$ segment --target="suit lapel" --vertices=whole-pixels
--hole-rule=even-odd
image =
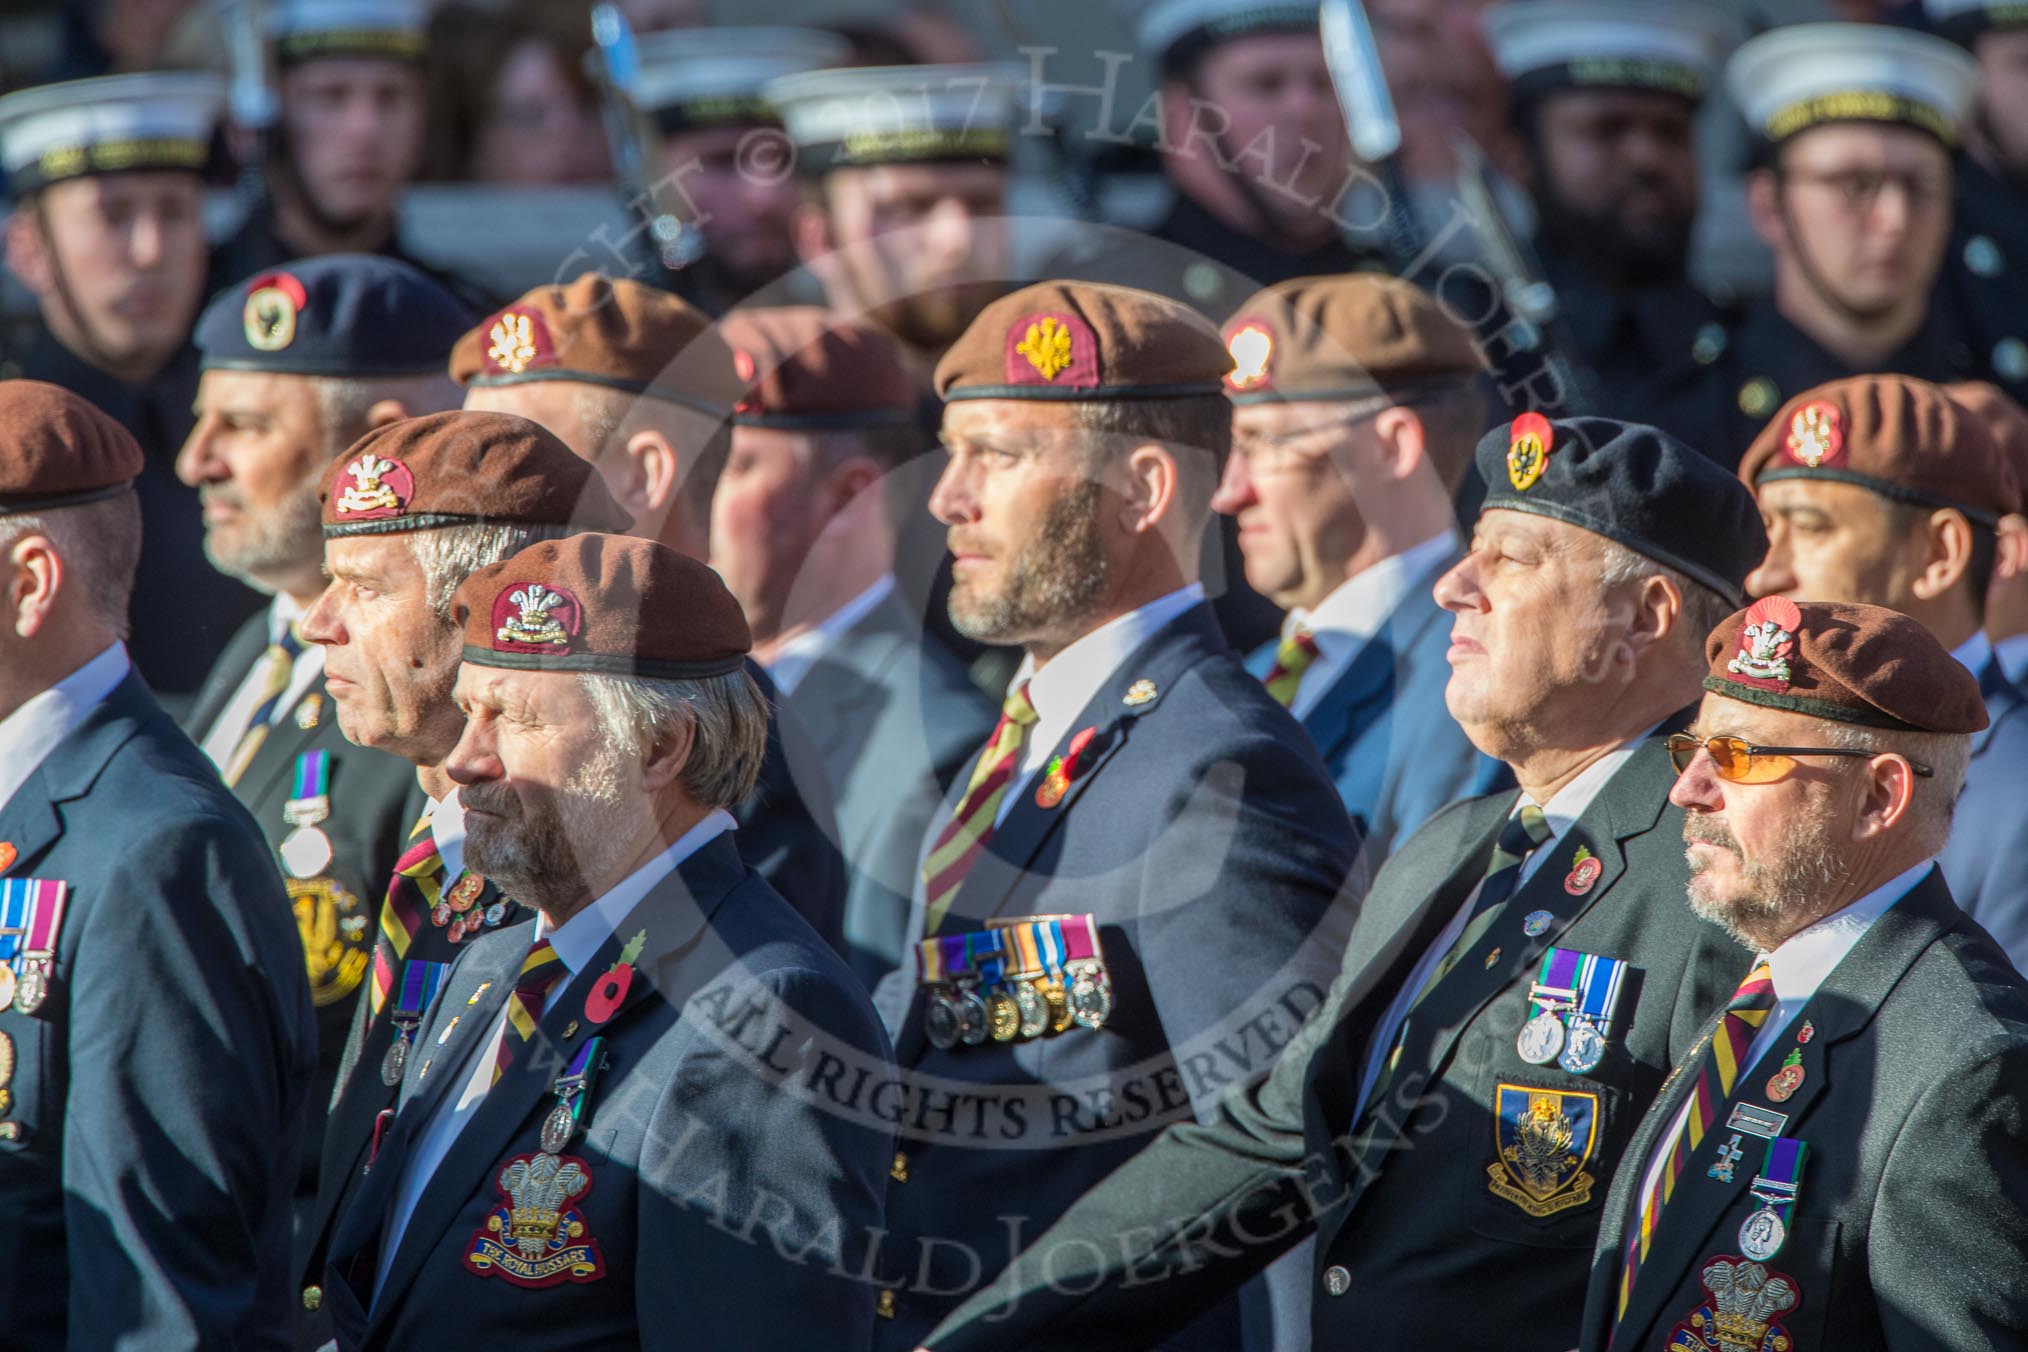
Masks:
[[[298,726],[293,717],[283,714],[272,724],[234,790],[243,803],[265,804],[278,792],[286,796],[292,787],[286,780],[292,774],[297,753],[310,749],[317,739],[319,730],[315,725],[306,729]],[[262,822],[263,830],[272,830],[272,823]]]
[[[231,698],[268,645],[269,608],[263,608],[241,625],[220,655],[192,707],[184,725],[190,737],[201,744]]]
[[[13,846],[14,861],[0,873],[30,877],[37,858],[61,837],[64,828],[56,805],[87,794],[114,754],[151,718],[165,718],[137,674],[131,671],[103,701],[89,711],[0,809],[0,841]]]
[[[1448,613],[1436,604],[1425,587],[1396,609],[1357,654],[1353,663],[1301,721],[1327,764],[1361,738],[1392,706],[1399,655],[1412,649],[1432,623]]]

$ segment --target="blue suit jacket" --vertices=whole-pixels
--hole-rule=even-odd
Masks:
[[[1359,886],[1357,842],[1313,748],[1227,645],[1208,606],[1199,606],[1159,630],[1118,668],[1076,722],[1099,730],[1059,805],[1045,809],[1026,783],[960,888],[941,933],[978,930],[988,919],[1089,912],[1096,916],[1116,1007],[1100,1031],[1074,1027],[1053,1038],[937,1051],[923,1035],[923,992],[916,991],[895,1046],[910,1091],[898,1181],[891,1189],[881,1277],[898,1288],[894,1316],[877,1329],[878,1348],[913,1349],[941,1318],[1099,1180],[1147,1145],[1162,1125],[1209,1109],[1223,1088],[1258,1077],[1322,997],[1337,964]],[[1199,1325],[1187,1346],[1236,1347],[1237,1308],[1229,1301]]]
[[[0,1018],[16,1057],[0,1150],[0,1341],[13,1348],[287,1347],[291,1320],[290,1213],[308,1085],[316,1064],[314,1024],[299,941],[269,845],[210,763],[156,704],[138,676],[130,674],[42,763],[0,811],[0,837],[18,852],[6,875],[69,883],[50,996],[33,1016],[15,1002]]]
[[[955,656],[912,615],[898,594],[891,594],[833,642],[798,682],[787,701],[821,757],[848,871],[844,926],[848,960],[869,989],[902,962],[919,851],[951,782],[964,773],[996,725],[997,713]]]
[[[1990,720],[1988,729],[1973,736],[1964,789],[1956,807],[1950,839],[1939,858],[1954,898],[2002,947],[2018,969],[2028,974],[2028,695],[2007,680],[1996,659],[1990,659],[1979,677]]]
[[[464,951],[418,1036],[395,1119],[333,1240],[325,1294],[343,1347],[761,1348],[865,1347],[873,1319],[874,1287],[847,1277],[879,1224],[893,1138],[876,1105],[893,1097],[885,1036],[852,975],[776,892],[742,863],[729,835],[704,844],[635,908],[593,960],[551,999],[536,1032],[468,1121],[409,1217],[377,1301],[373,1289],[394,1192],[431,1112],[460,1092],[497,1025],[534,931],[533,921],[486,935]],[[593,1184],[573,1205],[600,1252],[596,1273],[535,1289],[472,1270],[464,1261],[504,1200],[502,1173],[515,1158],[534,1154],[568,1060],[594,1035],[606,1038],[606,1065],[565,1154],[580,1161]],[[635,933],[647,936],[624,1000],[603,1024],[594,1023],[587,998]]]
[[[1449,802],[1494,791],[1511,784],[1504,767],[1477,751],[1449,712],[1445,702],[1450,631],[1449,616],[1425,586],[1401,604],[1301,720],[1365,842],[1368,869],[1376,871],[1398,845]],[[1248,668],[1263,680],[1273,665],[1276,644],[1270,642],[1250,655]]]
[[[739,826],[737,837],[740,856],[801,915],[834,951],[844,952],[843,924],[846,878],[831,798],[806,729],[792,710],[784,707],[772,680],[758,663],[748,660],[744,669],[759,687],[770,708],[765,755],[758,779],[748,796],[731,810]]]

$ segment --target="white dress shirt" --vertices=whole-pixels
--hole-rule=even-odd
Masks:
[[[1735,1092],[1765,1054],[1778,1041],[1824,981],[1886,911],[1919,883],[1935,865],[1934,858],[1925,860],[1866,895],[1790,937],[1772,953],[1759,953],[1753,966],[1767,962],[1777,998],[1775,1009],[1761,1026],[1750,1045],[1735,1082]],[[1694,1098],[1687,1098],[1673,1118],[1669,1131],[1657,1139],[1656,1155],[1650,1160],[1638,1198],[1647,1197],[1658,1182],[1669,1148],[1682,1132]],[[1691,1067],[1683,1073],[1693,1074],[1702,1067]]]
[[[890,595],[895,589],[895,578],[888,573],[821,622],[786,641],[766,668],[782,696],[790,695],[828,648]]]
[[[4,807],[47,757],[99,703],[109,696],[129,672],[130,662],[123,644],[115,642],[51,687],[31,697],[0,722],[0,809]]]
[[[2004,673],[2012,683],[2018,686],[2028,685],[2028,632],[1993,641],[1992,647]]]
[[[1171,622],[1206,599],[1201,583],[1192,583],[1090,631],[1063,649],[1038,671],[1030,658],[1024,658],[1008,690],[1028,681],[1028,695],[1037,712],[1037,722],[1029,728],[1019,774],[1001,799],[995,824],[1002,821],[1020,797],[1027,782],[1045,767],[1059,741],[1073,730],[1079,715],[1133,652]],[[946,824],[940,818],[933,826],[932,836]]]
[[[443,865],[442,882],[447,889],[463,872],[462,854],[465,837],[465,816],[460,795],[455,787],[443,800],[429,799],[427,808],[429,825],[433,841]]]
[[[201,749],[222,770],[247,731],[254,712],[263,699],[264,654],[259,655],[202,739]],[[289,713],[324,673],[324,650],[320,644],[305,642],[293,662],[289,685],[272,710],[268,722],[271,727]],[[268,613],[269,644],[279,644],[291,625],[300,621],[304,609],[286,595],[278,593],[272,598]]]
[[[406,1227],[429,1182],[492,1086],[492,1073],[507,1024],[507,1009],[504,1005],[488,1037],[466,1040],[470,1061],[464,1085],[455,1098],[444,1099],[424,1128],[395,1188],[395,1206],[382,1244],[375,1286],[376,1297],[397,1252]],[[553,1007],[579,973],[647,894],[709,840],[736,827],[733,817],[723,810],[713,810],[669,847],[547,935],[566,973],[548,997],[546,1007]],[[546,934],[548,922],[539,915],[531,945]],[[456,1066],[446,1065],[445,1073],[455,1073]]]
[[[1299,628],[1308,628],[1319,651],[1300,681],[1289,711],[1299,720],[1309,713],[1357,658],[1360,652],[1418,587],[1429,588],[1439,567],[1460,548],[1456,531],[1448,529],[1442,533],[1360,571],[1335,588],[1311,611],[1293,607],[1284,618],[1280,634],[1285,641]]]
[[[1603,788],[1648,737],[1653,730],[1599,758],[1540,806],[1550,835],[1524,859],[1516,891],[1529,880]],[[1392,1053],[1413,999],[1467,925],[1483,882],[1473,887],[1448,924],[1418,962],[1390,1006],[1373,1039],[1356,1102],[1363,1106],[1386,1060]],[[1523,792],[1510,813],[1509,821],[1531,800]]]

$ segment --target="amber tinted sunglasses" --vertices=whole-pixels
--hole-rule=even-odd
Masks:
[[[1668,736],[1666,744],[1672,764],[1679,775],[1687,770],[1700,749],[1707,751],[1720,778],[1729,782],[1755,784],[1775,782],[1790,772],[1795,757],[1822,756],[1870,759],[1880,753],[1860,750],[1814,747],[1776,747],[1752,745],[1737,737],[1717,736],[1701,740],[1685,732]],[[1933,772],[1929,767],[1910,760],[1909,764],[1917,776],[1930,777]]]

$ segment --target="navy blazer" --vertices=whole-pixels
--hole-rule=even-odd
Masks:
[[[2021,972],[2028,973],[2028,695],[2007,680],[1996,658],[1989,659],[1979,677],[1989,716],[1989,728],[1973,736],[1964,789],[1956,805],[1951,836],[1939,860],[1957,903],[1993,936]]]
[[[10,1348],[287,1347],[291,1319],[290,1204],[316,1043],[300,945],[269,847],[211,766],[132,673],[55,748],[0,811],[0,839],[15,847],[7,877],[65,881],[69,887],[49,998],[31,1015],[16,1000],[0,1017],[16,1058],[0,1138],[0,1339]]]
[[[1366,643],[1328,689],[1301,718],[1365,844],[1367,868],[1376,872],[1395,848],[1446,804],[1512,785],[1505,767],[1476,750],[1447,708],[1449,616],[1427,587],[1419,587]],[[1277,643],[1271,641],[1251,654],[1248,668],[1263,679],[1272,670]]]
[[[811,738],[794,711],[784,705],[770,678],[759,664],[748,659],[744,669],[755,681],[770,708],[765,756],[758,780],[749,795],[731,810],[739,825],[737,839],[740,856],[793,906],[834,951],[844,952],[843,919],[847,878],[829,791]]]
[[[801,721],[822,760],[848,872],[844,925],[848,961],[869,989],[903,962],[918,856],[950,783],[964,773],[995,727],[998,713],[970,678],[963,663],[913,616],[898,593],[892,593],[828,644],[785,701]]]
[[[878,1348],[913,1349],[944,1315],[1099,1180],[1145,1147],[1164,1124],[1208,1110],[1225,1087],[1258,1077],[1325,993],[1360,889],[1357,841],[1312,746],[1226,643],[1208,606],[1200,605],[1164,626],[1121,664],[1075,722],[1098,731],[1059,805],[1044,808],[1026,783],[961,886],[941,933],[979,929],[987,920],[1074,912],[1095,914],[1116,1006],[1101,1030],[1074,1027],[1053,1038],[936,1050],[924,1037],[924,993],[916,990],[895,1045],[911,1095],[881,1271],[895,1288],[894,1317],[877,1329]],[[1237,1306],[1229,1301],[1193,1331],[1196,1346],[1236,1346]]]
[[[344,1348],[522,1347],[807,1349],[868,1344],[876,1289],[862,1275],[865,1248],[879,1228],[893,1138],[877,1107],[892,1073],[885,1035],[853,976],[785,902],[741,861],[729,835],[704,844],[631,912],[592,961],[551,998],[536,1032],[469,1120],[425,1189],[398,1242],[384,1287],[374,1296],[383,1236],[403,1170],[433,1112],[460,1092],[490,1042],[534,933],[533,922],[490,933],[465,948],[416,1041],[395,1119],[333,1242],[325,1296]],[[592,1186],[570,1205],[598,1254],[594,1268],[530,1287],[466,1264],[496,1212],[508,1205],[504,1175],[514,1160],[535,1155],[556,1080],[591,1036],[605,1037],[605,1068],[565,1153],[590,1176]],[[624,998],[601,1024],[588,999],[633,935],[646,935]]]

